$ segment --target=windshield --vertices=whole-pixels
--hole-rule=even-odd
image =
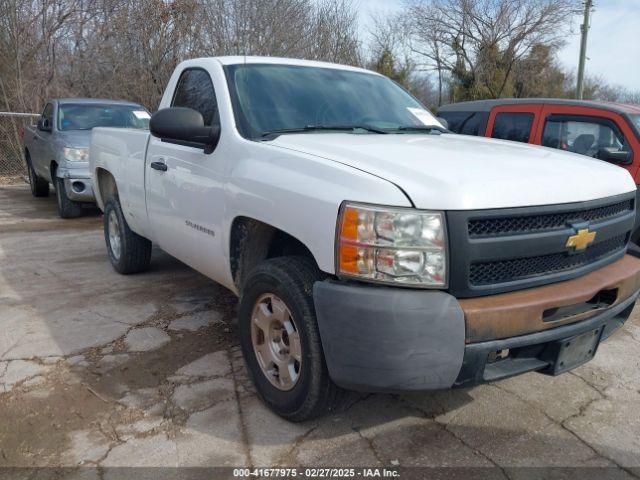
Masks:
[[[62,131],[77,130],[89,130],[95,127],[116,127],[127,128],[148,129],[150,115],[143,107],[134,105],[112,105],[90,104],[61,104],[58,110],[58,130]]]
[[[640,114],[630,114],[629,116],[631,120],[635,125],[638,130],[640,130]]]
[[[270,132],[286,130],[325,130],[333,125],[346,131],[348,126],[363,127],[362,132],[379,130],[398,131],[398,127],[404,127],[404,132],[431,126],[442,131],[442,126],[417,100],[388,78],[362,72],[328,68],[285,65],[257,64],[239,64],[225,67],[238,127],[244,137],[254,139],[263,137]]]

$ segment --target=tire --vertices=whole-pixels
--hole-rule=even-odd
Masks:
[[[55,188],[56,192],[57,208],[59,216],[64,219],[76,218],[82,215],[82,205],[81,203],[70,200],[66,192],[66,188],[64,183],[64,179],[56,177],[54,172]]]
[[[124,217],[119,201],[116,197],[110,197],[105,204],[103,220],[105,240],[110,261],[114,269],[121,274],[131,274],[145,271],[149,268],[152,248],[152,243],[147,239],[137,234],[130,229]]]
[[[338,407],[346,392],[334,384],[330,378],[324,357],[313,301],[313,283],[326,277],[320,272],[314,262],[304,257],[291,256],[271,259],[264,262],[250,273],[243,287],[239,307],[239,327],[240,343],[249,374],[262,400],[276,413],[284,418],[294,422],[306,421],[320,416]],[[280,375],[266,373],[260,361],[254,342],[255,328],[254,313],[266,297],[267,304],[275,298],[282,301],[295,325],[299,340],[300,361],[298,365],[297,379],[291,388],[284,390],[282,386],[276,387],[274,383],[280,380]],[[270,345],[263,331],[262,337],[263,345]],[[275,308],[271,305],[271,310],[275,312]]]
[[[25,153],[25,157],[31,192],[34,197],[49,197],[49,182],[42,178],[38,177],[32,165],[31,159],[29,153]]]

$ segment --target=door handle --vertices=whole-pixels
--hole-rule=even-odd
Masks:
[[[155,161],[150,164],[151,168],[160,171],[167,171],[167,165],[163,162]]]

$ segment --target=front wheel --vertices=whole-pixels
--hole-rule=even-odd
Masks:
[[[64,179],[54,176],[56,191],[57,208],[59,216],[64,219],[76,218],[82,215],[82,205],[78,202],[70,200],[67,194]]]
[[[249,274],[242,291],[239,309],[239,335],[244,358],[250,375],[261,398],[275,412],[286,419],[298,422],[313,419],[335,408],[345,392],[335,385],[330,378],[325,361],[313,301],[313,284],[324,277],[312,260],[302,257],[281,257],[265,261]]]
[[[103,219],[105,240],[110,261],[115,270],[122,274],[127,274],[138,273],[147,270],[150,264],[152,244],[149,240],[137,234],[130,229],[125,219],[118,199],[112,197],[105,203],[104,215]]]

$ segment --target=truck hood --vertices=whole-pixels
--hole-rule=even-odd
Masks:
[[[56,140],[61,147],[86,148],[90,147],[91,134],[91,130],[70,130],[68,131],[58,131],[56,135]]]
[[[268,143],[282,148],[310,154],[357,168],[392,182],[405,192],[417,208],[445,210],[463,210],[558,204],[592,200],[633,191],[637,188],[632,178],[624,168],[584,156],[520,143],[453,134],[393,134],[385,135],[369,134],[316,133],[282,135]]]

